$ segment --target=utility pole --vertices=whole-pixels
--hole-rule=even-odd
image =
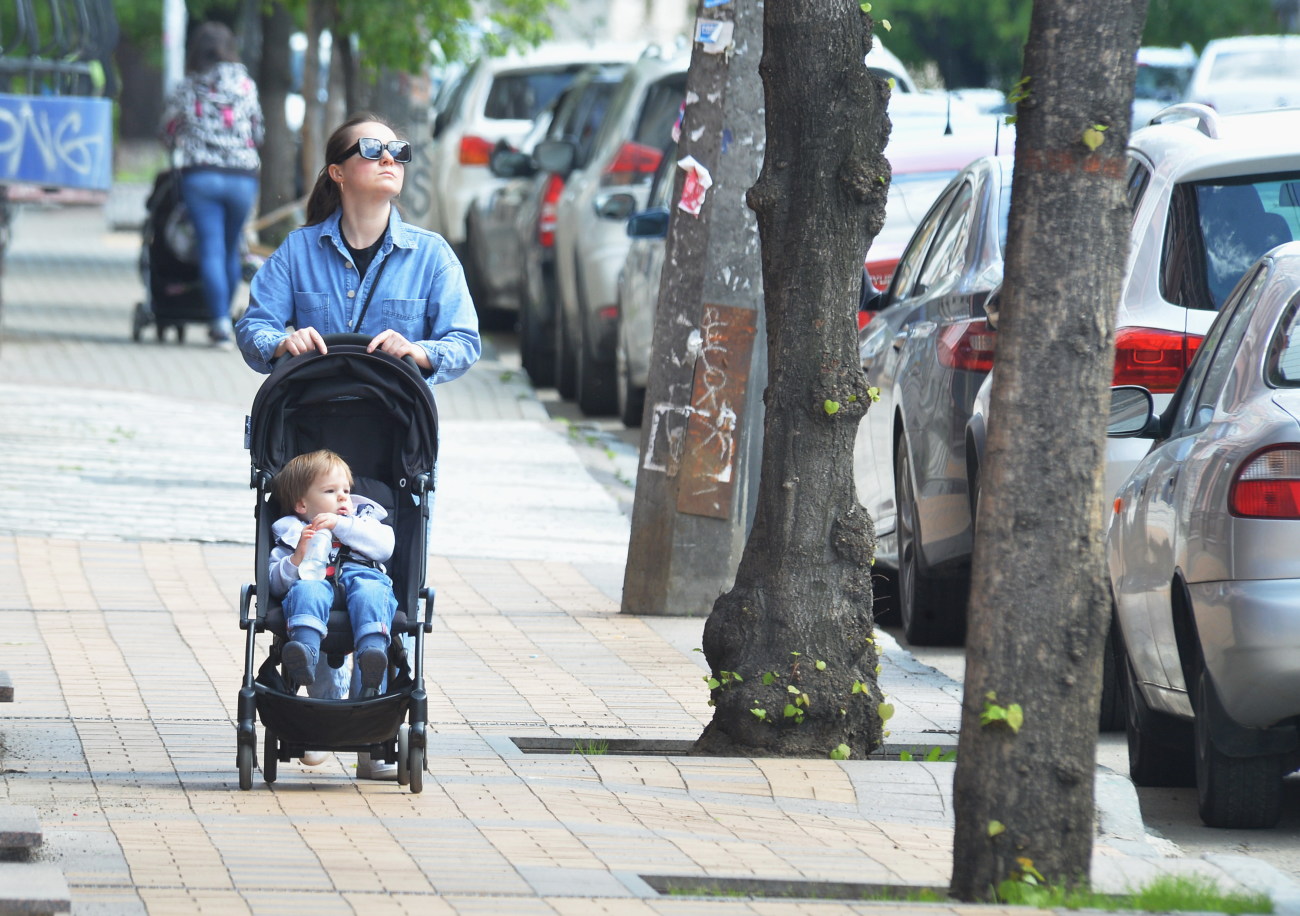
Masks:
[[[164,0],[163,9],[163,41],[164,63],[163,71],[164,85],[164,98],[170,93],[174,86],[182,80],[184,75],[186,44],[187,12],[184,0]]]
[[[719,594],[730,588],[754,512],[761,452],[763,403],[767,369],[759,239],[756,220],[744,197],[759,175],[765,143],[764,100],[758,67],[762,53],[763,3],[750,0],[700,0],[677,157],[692,166],[678,169],[655,323],[630,541],[621,608],[623,613],[672,616],[707,616]],[[697,215],[681,207],[699,194],[705,184]]]

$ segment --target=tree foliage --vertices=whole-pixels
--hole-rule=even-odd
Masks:
[[[988,0],[984,3],[971,3],[966,0],[880,0],[874,4],[874,14],[890,20],[893,27],[886,37],[889,47],[913,68],[934,61],[947,87],[990,86],[1008,90],[1021,71],[1021,60],[1028,29],[1032,0]],[[1200,0],[1151,0],[1150,13],[1142,40],[1144,45],[1181,46],[1185,41],[1199,51],[1212,38],[1238,34],[1267,33],[1281,30],[1271,0],[1242,0],[1229,4],[1207,4]]]

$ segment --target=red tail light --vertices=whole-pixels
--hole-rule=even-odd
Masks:
[[[1113,385],[1139,385],[1154,393],[1171,393],[1176,389],[1203,340],[1203,336],[1148,328],[1128,327],[1119,330],[1116,335],[1116,349]]]
[[[487,166],[494,146],[493,142],[481,137],[470,135],[464,135],[460,141],[459,160],[460,164],[467,165]]]
[[[992,369],[997,332],[983,319],[973,319],[945,326],[938,336],[937,353],[940,364],[948,368],[972,371],[988,372]]]
[[[630,185],[639,183],[654,174],[662,158],[662,153],[655,148],[628,141],[623,144],[612,163],[608,167],[601,179],[601,184],[605,186],[616,185]]]
[[[558,202],[564,187],[564,179],[556,174],[550,174],[542,196],[539,210],[538,229],[538,244],[544,248],[552,248],[555,243],[555,230],[557,222],[558,208]]]
[[[1229,508],[1234,515],[1251,518],[1300,519],[1300,444],[1271,447],[1244,462],[1234,477],[1229,497]]]

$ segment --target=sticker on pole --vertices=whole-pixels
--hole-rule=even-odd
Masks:
[[[713,183],[709,170],[689,155],[678,160],[677,165],[686,172],[682,193],[678,206],[681,210],[698,217],[703,206],[707,190]]]
[[[716,54],[724,53],[732,43],[732,38],[734,30],[734,22],[727,20],[717,20],[697,18],[695,25],[695,42],[702,43],[705,53]]]

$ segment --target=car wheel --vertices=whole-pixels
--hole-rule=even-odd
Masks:
[[[1197,678],[1194,699],[1195,778],[1200,818],[1207,826],[1225,828],[1264,828],[1276,826],[1281,814],[1285,755],[1271,754],[1246,757],[1234,757],[1224,754],[1215,744],[1208,725],[1209,692],[1214,689],[1208,672],[1203,669]]]
[[[1123,683],[1120,676],[1121,654],[1117,630],[1118,624],[1112,611],[1110,625],[1103,648],[1103,661],[1102,684],[1099,719],[1099,730],[1105,732],[1114,732],[1125,729],[1125,713]]]
[[[521,298],[519,344],[522,364],[534,386],[539,388],[553,386],[555,379],[555,365],[554,332],[543,319],[541,313],[544,307],[540,304],[531,302],[527,297]]]
[[[1188,787],[1195,784],[1194,748],[1190,725],[1185,721],[1150,709],[1140,689],[1131,663],[1126,654],[1122,660],[1125,680],[1125,721],[1130,777],[1138,787]]]
[[[624,348],[621,343],[617,346],[615,373],[618,414],[623,425],[628,428],[637,428],[641,426],[643,417],[646,393],[645,388],[634,385],[630,378],[630,369]]]
[[[576,369],[575,346],[568,328],[568,323],[563,310],[557,302],[555,329],[555,386],[562,398],[573,399],[576,393]]]
[[[896,516],[898,551],[897,605],[905,637],[912,645],[957,645],[963,641],[965,630],[965,602],[968,590],[967,583],[961,579],[934,576],[922,568],[920,558],[920,530],[912,479],[910,457],[905,443],[900,442],[895,462]]]
[[[577,362],[576,395],[578,406],[587,416],[603,416],[615,414],[617,407],[615,372],[612,363],[603,363],[595,357],[586,339],[583,320],[579,318],[580,327],[577,339]]]

